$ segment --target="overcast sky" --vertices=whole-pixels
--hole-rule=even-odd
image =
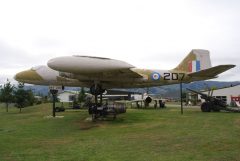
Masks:
[[[54,57],[73,54],[102,56],[122,60],[141,68],[160,69],[172,69],[193,49],[206,49],[210,51],[211,55],[212,65],[227,64],[235,64],[237,67],[223,74],[216,80],[227,81],[240,81],[239,71],[240,67],[240,1],[236,0],[160,0],[153,1],[151,0],[140,1],[126,0],[117,1],[109,0],[93,0],[77,1],[67,0],[63,1],[59,0],[41,0],[37,1],[31,0],[7,0],[5,1],[0,1],[0,52],[1,56],[0,61],[0,83],[5,82],[7,78],[12,79],[15,73],[37,65],[45,65],[48,60]]]

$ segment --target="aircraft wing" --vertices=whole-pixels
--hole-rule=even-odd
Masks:
[[[116,81],[127,80],[143,78],[143,76],[136,72],[132,70],[130,69],[132,68],[127,68],[129,69],[117,69],[109,71],[98,71],[97,73],[93,73],[75,74],[70,74],[74,77],[71,78],[77,79],[81,81],[87,81],[96,78],[102,81]],[[68,77],[67,75],[66,77]]]
[[[207,77],[212,78],[210,77],[215,77],[219,74],[224,72],[230,69],[235,67],[235,65],[221,65],[217,66],[203,70],[196,72],[188,74],[188,76],[193,77]]]
[[[130,69],[132,68],[127,68],[129,69],[119,69],[118,71],[118,69],[110,71],[107,71],[99,72],[97,75],[102,76],[108,78],[115,78],[113,77],[118,78],[142,78],[143,76],[136,72],[132,70]],[[90,75],[92,74],[88,74],[86,75]],[[93,74],[95,75],[97,74]]]

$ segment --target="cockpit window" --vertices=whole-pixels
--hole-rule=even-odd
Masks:
[[[31,68],[31,70],[35,70],[34,71],[38,70],[43,67],[41,64],[40,66],[36,66]]]

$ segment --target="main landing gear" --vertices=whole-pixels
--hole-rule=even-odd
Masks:
[[[102,96],[102,95],[105,91],[100,84],[95,84],[90,87],[90,92],[93,96],[94,94],[95,101],[89,108],[89,114],[92,115],[92,119],[94,122],[97,118],[101,117],[103,118],[107,116],[108,115],[113,115],[113,120],[114,118],[115,120],[117,112],[116,114],[114,107],[113,109],[113,107],[111,108],[107,106],[109,105],[103,105]],[[100,102],[98,102],[98,97],[100,94]]]

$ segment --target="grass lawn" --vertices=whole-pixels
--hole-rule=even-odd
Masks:
[[[21,114],[16,108],[10,108],[7,114],[4,107],[0,107],[0,160],[3,161],[60,161],[64,160],[69,161],[156,161],[186,161],[190,160],[209,161],[240,161],[240,113],[201,113],[200,109],[192,108],[184,109],[184,115],[180,114],[179,107],[170,107],[166,109],[157,110],[151,109],[140,110],[134,109],[128,109],[126,114],[121,115],[114,121],[104,121],[90,122],[85,120],[89,116],[86,110],[72,111],[67,111],[63,113],[57,113],[57,115],[64,115],[64,118],[48,118],[44,117],[51,114],[51,104],[44,104],[23,109]]]

